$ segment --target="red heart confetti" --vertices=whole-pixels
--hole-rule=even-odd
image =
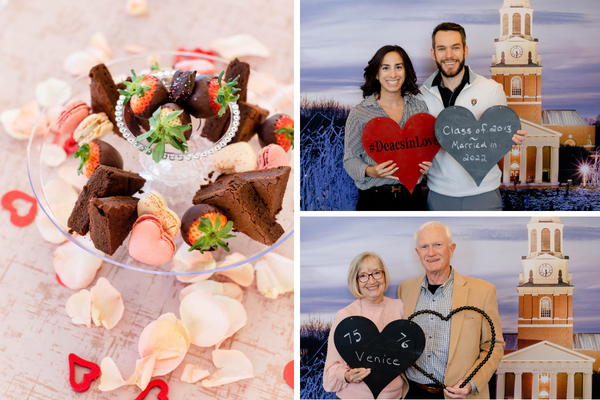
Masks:
[[[284,378],[285,380],[292,389],[294,389],[294,361],[292,360],[285,366],[284,371]]]
[[[167,396],[169,389],[167,383],[161,380],[157,379],[150,382],[146,388],[135,400],[141,400],[145,399],[150,390],[154,387],[160,387],[161,390],[157,396],[157,400],[169,400]]]
[[[20,227],[26,226],[32,223],[35,219],[37,211],[37,201],[36,199],[21,191],[17,190],[13,190],[4,194],[1,200],[1,204],[4,209],[8,210],[11,214],[10,220],[13,225]],[[31,205],[28,213],[23,216],[19,215],[18,211],[14,204],[15,200],[23,200],[30,203]]]
[[[69,379],[70,383],[73,390],[79,393],[87,391],[90,387],[92,381],[96,380],[100,375],[101,371],[99,366],[92,362],[83,359],[72,353],[68,355],[69,361],[69,372],[70,370]],[[83,376],[82,382],[78,383],[75,382],[75,365],[80,365],[78,366],[89,368],[91,371]]]
[[[379,164],[392,160],[399,169],[394,174],[407,189],[412,193],[421,175],[419,164],[425,161],[431,161],[440,149],[440,145],[435,136],[435,117],[425,113],[418,113],[409,118],[403,129],[392,119],[385,117],[378,117],[371,120],[365,125],[362,135],[363,147],[368,155]]]

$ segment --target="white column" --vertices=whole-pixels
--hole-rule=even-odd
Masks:
[[[557,146],[553,146],[552,148],[551,163],[551,183],[558,183],[559,169],[559,147]]]
[[[542,154],[543,147],[541,146],[536,146],[536,158],[535,179],[535,183],[542,183],[543,158],[543,152]]]
[[[519,174],[521,183],[526,183],[527,181],[527,146],[525,145],[521,145],[520,148],[520,170]]]
[[[591,399],[592,391],[592,373],[585,373],[584,389],[583,398],[584,399]]]
[[[574,399],[574,372],[568,372],[567,391],[567,399]]]
[[[503,373],[497,372],[496,391],[496,399],[504,399],[505,397],[505,373]]]
[[[522,397],[522,372],[515,372],[514,393],[514,399],[521,399]]]
[[[509,151],[504,157],[503,171],[503,175],[502,182],[505,184],[510,184],[510,164],[511,152]]]
[[[537,373],[533,373],[533,377],[532,378],[533,382],[532,393],[532,399],[539,399],[539,372],[535,372]]]
[[[550,379],[551,379],[550,386],[550,399],[557,399],[557,373],[552,373]]]

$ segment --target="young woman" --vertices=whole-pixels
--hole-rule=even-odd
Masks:
[[[402,129],[408,119],[415,114],[428,112],[427,107],[424,102],[414,97],[420,93],[416,83],[417,79],[410,58],[400,46],[388,45],[379,49],[368,63],[364,73],[365,83],[361,88],[364,100],[351,111],[346,122],[345,141],[344,168],[354,181],[360,191],[356,211],[397,211],[426,210],[426,203],[420,185],[416,186],[412,195],[393,174],[399,169],[391,160],[378,164],[366,154],[362,144],[362,132],[365,125],[372,119],[378,117],[388,117],[395,121]],[[426,174],[432,163],[423,161],[420,165],[422,174]]]
[[[328,347],[323,377],[323,384],[325,391],[336,392],[336,396],[341,399],[372,399],[373,395],[368,387],[362,380],[372,372],[367,368],[356,368],[352,369],[343,361],[334,344],[334,332],[339,323],[344,319],[350,316],[362,316],[370,319],[381,332],[389,322],[403,318],[403,304],[401,300],[384,297],[384,293],[389,285],[390,280],[388,271],[383,261],[377,253],[371,252],[365,252],[356,256],[351,263],[347,278],[350,291],[358,299],[338,312],[329,334]],[[402,377],[398,376],[385,387],[379,395],[378,399],[400,399],[406,394],[407,388],[403,391],[403,382]]]

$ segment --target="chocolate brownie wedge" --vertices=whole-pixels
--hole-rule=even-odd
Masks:
[[[232,142],[249,141],[257,132],[259,126],[264,122],[265,122],[268,115],[268,111],[258,106],[249,104],[244,102],[238,102],[240,113],[240,124]]]
[[[131,196],[140,190],[145,185],[145,180],[137,174],[119,169],[102,165],[98,165],[80,194],[74,208],[68,221],[68,225],[70,232],[74,231],[81,235],[85,235],[89,230],[89,221],[88,204],[91,199],[115,196]]]
[[[269,212],[261,198],[254,189],[250,183],[235,175],[229,175],[209,185],[201,187],[192,200],[194,204],[209,204],[221,209],[227,218],[233,222],[233,229],[245,234],[250,238],[266,245],[273,245],[285,233],[283,229]]]
[[[263,201],[268,211],[272,216],[276,216],[281,211],[283,200],[290,174],[291,167],[287,166],[263,169],[244,172],[235,174],[240,178],[250,183],[260,197]],[[218,179],[224,179],[227,175],[223,175]]]
[[[247,98],[249,76],[250,74],[250,67],[248,63],[239,60],[236,58],[230,62],[226,70],[225,76],[225,80],[227,83],[230,79],[234,79],[239,76],[237,83],[235,87],[241,90],[235,94],[239,96],[238,102],[246,102]]]
[[[217,141],[224,135],[228,128],[231,115],[229,108],[227,108],[225,114],[220,117],[209,118],[204,120],[204,124],[202,128],[201,136],[204,137],[213,142]]]
[[[119,94],[117,86],[114,82],[112,76],[107,68],[104,64],[98,64],[91,69],[89,73],[91,80],[90,84],[91,106],[93,113],[105,112],[114,126],[114,132],[121,136],[115,117],[115,107],[119,98]]]
[[[139,199],[129,196],[113,196],[115,197],[98,198],[92,199],[88,205],[88,210],[90,221],[90,236],[96,248],[97,249],[109,255],[113,255],[127,237],[138,217],[137,208]]]

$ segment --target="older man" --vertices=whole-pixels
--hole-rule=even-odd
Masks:
[[[463,311],[456,314],[447,322],[431,314],[422,314],[412,320],[419,324],[425,333],[426,345],[417,365],[448,387],[444,390],[430,379],[414,368],[409,368],[406,372],[409,384],[409,390],[406,398],[460,398],[489,398],[488,383],[503,355],[504,344],[495,293],[495,286],[484,281],[459,274],[450,264],[456,245],[452,240],[452,235],[449,227],[442,223],[432,221],[422,225],[415,234],[416,251],[426,274],[407,280],[400,284],[397,297],[404,301],[404,315],[408,316],[419,310],[434,310],[446,316],[453,310],[463,306],[473,306],[483,310],[489,315],[493,322],[496,334],[496,343],[491,357],[467,384],[464,388],[458,387],[486,356],[491,344],[491,331],[485,318],[475,311]]]

